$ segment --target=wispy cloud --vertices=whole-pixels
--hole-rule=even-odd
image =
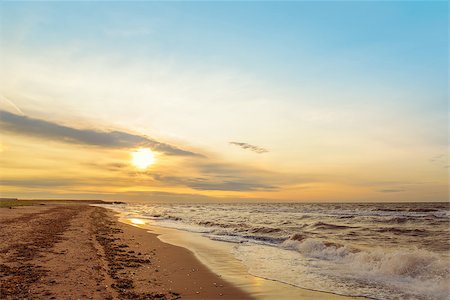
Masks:
[[[38,178],[23,178],[21,179],[1,179],[0,184],[3,186],[26,187],[27,189],[32,188],[41,188],[58,187],[62,187],[77,186],[86,183],[73,178],[50,178],[46,179]]]
[[[429,159],[429,161],[433,164],[438,165],[436,166],[441,166],[445,168],[448,168],[448,157],[445,153],[441,153],[443,154],[436,155]]]
[[[2,95],[0,95],[0,103],[4,103],[8,106],[12,108],[16,111],[21,115],[25,115],[19,107],[12,101],[6,97]]]
[[[3,130],[29,136],[69,143],[111,148],[152,147],[150,148],[168,155],[193,156],[202,156],[198,154],[167,144],[159,142],[146,136],[133,134],[121,131],[100,131],[93,129],[80,129],[67,126],[44,120],[18,115],[5,111],[0,111],[0,125]]]
[[[137,172],[134,168],[122,163],[86,163],[85,166],[99,170],[116,172],[115,178],[126,178],[128,184],[135,183],[139,185],[142,184],[148,187],[171,187],[187,187],[194,190],[201,191],[219,191],[242,192],[258,192],[279,191],[288,186],[295,185],[297,186],[317,181],[310,177],[279,173],[250,166],[210,161],[210,159],[192,159],[179,165],[174,169],[151,169],[144,172]]]
[[[232,145],[234,145],[242,148],[243,149],[252,151],[260,154],[268,152],[268,150],[264,148],[254,145],[242,142],[235,142],[231,141],[233,142],[228,142]]]
[[[279,191],[288,186],[296,185],[297,186],[317,181],[307,176],[302,176],[291,174],[285,174],[247,166],[203,160],[196,160],[191,162],[189,168],[194,172],[187,175],[175,175],[165,172],[155,173],[150,171],[146,174],[156,181],[169,186],[185,186],[195,190],[208,190],[240,192],[273,191]]]
[[[441,154],[439,154],[432,157],[430,159],[431,162],[439,161],[445,158],[445,154],[443,153]]]
[[[221,180],[216,178],[212,178],[194,177],[196,178],[186,177],[164,176],[163,175],[153,174],[153,178],[158,181],[163,182],[167,184],[174,185],[184,185],[196,190],[205,190],[228,191],[272,191],[278,188],[275,186],[263,183],[256,179],[256,180],[249,178],[238,180]]]
[[[397,193],[405,191],[401,189],[381,189],[383,190],[378,190],[378,192],[385,193]]]

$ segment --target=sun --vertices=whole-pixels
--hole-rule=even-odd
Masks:
[[[136,167],[143,170],[148,168],[150,166],[155,163],[155,158],[154,154],[151,149],[147,148],[141,148],[131,152],[131,163]]]

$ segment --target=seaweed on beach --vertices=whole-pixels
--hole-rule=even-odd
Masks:
[[[0,294],[2,298],[7,297],[14,299],[32,298],[32,293],[30,289],[33,284],[41,280],[49,271],[41,266],[31,263],[31,261],[50,249],[57,243],[63,239],[62,235],[68,228],[72,219],[76,216],[79,211],[59,207],[48,210],[46,213],[48,217],[40,220],[35,218],[44,214],[40,213],[28,214],[8,221],[16,222],[21,221],[34,222],[38,225],[32,233],[23,237],[24,242],[14,244],[4,248],[0,252],[7,258],[4,264],[0,264]],[[51,294],[47,291],[43,291],[47,297]]]
[[[9,266],[5,264],[0,264],[0,294],[1,298],[8,296],[14,299],[20,299],[27,298],[31,295],[29,289],[32,284],[38,281],[44,275],[49,271],[39,266],[31,264],[27,264],[16,266]]]
[[[130,270],[142,267],[142,266],[151,264],[150,259],[144,258],[142,254],[131,250],[126,250],[129,246],[123,243],[115,235],[123,232],[121,229],[117,228],[116,224],[103,209],[96,209],[92,215],[92,221],[94,226],[95,236],[98,242],[102,246],[108,265],[108,273],[115,282],[110,286],[115,289],[121,299],[135,299],[139,300],[150,299],[170,300],[181,298],[180,294],[175,292],[162,293],[156,292],[139,292],[134,290],[135,284],[130,274]]]

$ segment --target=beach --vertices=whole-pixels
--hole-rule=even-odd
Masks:
[[[5,299],[177,299],[251,299],[250,295],[233,286],[211,271],[197,260],[188,250],[161,242],[156,235],[139,228],[119,222],[113,212],[106,209],[73,202],[8,208],[0,208],[0,238],[1,242],[0,257],[0,298]]]
[[[347,233],[354,237],[358,218],[362,218],[369,229],[368,216],[372,215],[374,225],[381,219],[385,223],[390,219],[397,224],[394,229],[399,232],[398,215],[409,216],[409,220],[402,230],[416,234],[419,229],[406,231],[416,219],[422,220],[424,214],[437,216],[432,222],[442,222],[439,218],[447,210],[443,204],[415,205],[363,205],[358,212],[354,210],[355,205],[334,205],[321,213],[324,207],[313,204],[294,204],[277,206],[283,213],[283,225],[278,225],[274,207],[266,204],[237,205],[215,204],[148,204],[112,203],[89,201],[14,201],[12,206],[2,205],[0,212],[0,299],[261,299],[304,299],[334,300],[357,299],[399,299],[397,296],[378,298],[372,295],[385,293],[395,286],[404,289],[396,291],[399,295],[408,293],[410,299],[447,299],[446,270],[449,261],[438,257],[440,247],[447,247],[441,243],[431,245],[436,252],[421,250],[412,251],[393,248],[366,250],[349,245],[343,246],[330,239],[334,237],[344,240]],[[433,289],[410,291],[400,280],[408,275],[409,281],[417,277]],[[281,242],[281,229],[301,227],[299,222],[305,222],[303,238],[297,233]],[[319,233],[324,232],[329,242],[305,238],[304,234],[314,234],[313,227]],[[382,275],[388,273],[399,282],[384,283]],[[242,223],[250,211],[258,218]],[[352,219],[352,228],[344,226]],[[294,226],[287,221],[299,223]],[[349,214],[360,216],[349,218]],[[364,279],[371,278],[372,284]],[[314,218],[322,220],[318,224]]]
[[[0,217],[0,300],[144,299],[243,300],[450,300],[450,188],[448,84],[449,15],[446,1],[230,1],[0,1],[0,9]]]

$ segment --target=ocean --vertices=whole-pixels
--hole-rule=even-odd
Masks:
[[[351,296],[361,296],[373,299],[450,299],[450,203],[418,203],[322,204],[300,203],[218,204],[136,204],[114,204],[114,209],[121,212],[125,217],[147,219],[153,225],[198,233],[210,239],[233,243],[232,254],[246,266],[250,274],[302,288]]]

